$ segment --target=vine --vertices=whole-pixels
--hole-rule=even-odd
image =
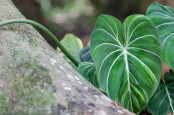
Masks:
[[[34,21],[26,19],[11,19],[13,20],[8,20],[0,23],[0,26],[3,26],[8,24],[17,23],[23,23],[30,24],[40,29],[48,35],[54,42],[62,51],[77,67],[79,64],[79,63],[67,50],[66,48],[65,50],[65,48],[60,42],[47,28],[40,24]]]

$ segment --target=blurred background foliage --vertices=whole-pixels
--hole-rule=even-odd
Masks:
[[[13,2],[23,14],[26,18],[36,21],[47,27],[48,29],[52,31],[55,36],[60,39],[62,39],[65,34],[68,33],[72,33],[82,39],[84,46],[88,44],[90,37],[92,31],[95,25],[98,15],[103,14],[109,14],[116,17],[117,18],[121,21],[123,22],[126,17],[132,14],[145,14],[147,7],[152,3],[156,1],[157,2],[164,5],[168,5],[172,7],[174,7],[174,1],[172,0],[12,0]],[[44,33],[39,30],[38,30],[55,49],[57,47],[56,46]]]

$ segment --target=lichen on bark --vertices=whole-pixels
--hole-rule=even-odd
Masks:
[[[55,87],[52,83],[52,79],[51,79],[49,74],[49,70],[40,65],[39,66],[39,62],[31,57],[25,57],[25,60],[19,57],[24,54],[22,53],[24,52],[20,49],[12,51],[12,58],[14,58],[10,60],[8,59],[2,63],[0,65],[4,66],[8,65],[8,69],[5,69],[5,72],[2,72],[0,76],[1,76],[0,82],[1,84],[0,89],[0,96],[1,100],[0,107],[0,111],[4,114],[17,114],[21,113],[36,114],[43,114],[47,113],[50,114],[54,111],[56,103],[55,98],[52,94],[57,91]],[[17,62],[19,63],[14,63]]]

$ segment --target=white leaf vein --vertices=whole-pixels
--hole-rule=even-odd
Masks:
[[[137,38],[131,42],[130,43],[129,42],[127,46],[131,45],[132,43],[142,38],[147,37],[151,37],[149,36],[154,37],[156,36],[152,35],[143,35],[145,36],[140,36],[142,37]]]
[[[157,54],[147,50],[140,48],[134,47],[130,47],[126,49],[138,49],[152,54],[156,56],[161,59],[161,56],[157,55]]]
[[[120,47],[122,47],[121,43],[119,42],[119,40],[118,40],[118,34],[117,34],[117,37],[112,27],[111,27],[110,24],[104,19],[105,23],[108,25],[112,32],[113,32],[114,35],[116,40],[117,39],[117,42],[120,45]],[[118,33],[118,30],[116,29],[117,30],[117,33]],[[117,26],[115,25],[117,29]],[[115,23],[114,23],[115,24]]]
[[[160,27],[161,26],[172,24],[174,24],[174,22],[170,22],[168,23],[163,23],[156,26],[156,28]]]
[[[154,12],[149,15],[151,15],[156,14],[154,13],[160,14],[171,19],[174,19],[172,17],[163,13],[159,12]]]
[[[101,72],[101,68],[103,65],[103,64],[108,57],[114,53],[115,53],[122,50],[123,49],[119,49],[117,50],[116,50],[108,54],[103,60],[100,66],[99,73]]]
[[[135,78],[135,77],[130,71],[130,73],[133,77],[135,79],[136,83],[143,91],[145,95],[147,100],[148,100],[148,98],[147,94],[144,89],[140,86]],[[140,95],[140,92],[139,93]]]
[[[112,68],[113,66],[120,57],[121,56],[124,54],[122,52],[114,61],[110,67],[108,73],[106,82],[107,90],[107,94],[109,94],[108,91],[108,80],[110,76],[109,76]]]
[[[146,64],[145,64],[139,59],[135,56],[131,54],[128,52],[127,53],[138,61],[147,68],[153,77],[156,83],[158,84],[158,82],[155,76],[151,70],[150,71],[149,66],[148,68]]]
[[[86,76],[88,76],[88,75],[92,70],[95,66],[91,67],[88,71]]]
[[[115,42],[116,41],[118,43],[117,39],[113,36],[107,31],[101,28],[98,28],[98,30],[100,30],[104,32],[113,38]]]
[[[173,33],[169,35],[168,35],[162,43],[161,45],[163,46],[163,45],[167,40],[169,38],[173,35],[174,35],[174,33]]]
[[[94,51],[98,48],[103,45],[110,45],[121,48],[119,46],[111,43],[102,43],[98,45],[94,48],[93,52],[94,54]]]

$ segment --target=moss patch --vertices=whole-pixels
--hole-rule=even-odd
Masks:
[[[8,75],[1,72],[0,75],[2,75],[0,79],[7,85],[1,89],[0,87],[0,114],[14,114],[18,115],[27,114],[38,115],[47,114],[51,114],[57,110],[55,110],[56,106],[56,102],[55,97],[54,98],[53,94],[55,91],[55,87],[52,83],[52,79],[50,77],[49,73],[50,73],[48,69],[47,69],[41,65],[40,65],[38,61],[28,56],[28,57],[19,58],[21,54],[25,56],[25,54],[22,50],[18,49],[20,50],[16,50],[12,53],[13,58],[11,60],[16,61],[13,65],[10,60],[8,60],[3,64],[8,65],[8,69],[5,69],[8,71]],[[25,60],[22,59],[25,58]]]

